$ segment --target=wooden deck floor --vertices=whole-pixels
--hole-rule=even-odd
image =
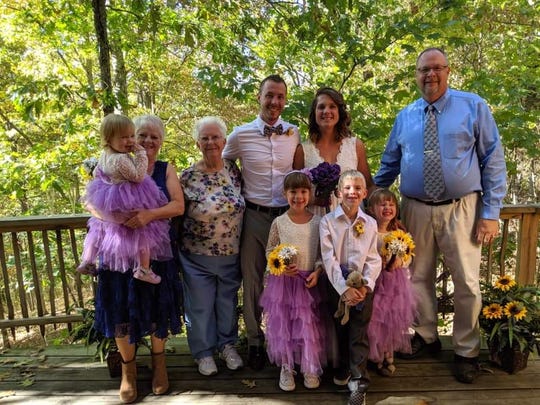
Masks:
[[[211,377],[200,376],[186,348],[185,338],[180,337],[169,340],[167,347],[174,351],[168,354],[168,368],[171,385],[170,394],[163,396],[154,396],[151,392],[150,357],[146,348],[141,348],[137,359],[139,394],[137,403],[180,404],[318,404],[346,404],[348,396],[347,390],[340,390],[332,384],[331,379],[325,376],[319,389],[310,391],[303,387],[301,378],[297,378],[297,389],[292,393],[284,393],[277,386],[279,371],[276,367],[268,367],[257,373],[248,368],[235,372],[229,371],[222,363],[218,362],[219,373]],[[492,371],[481,376],[475,384],[468,385],[456,382],[451,373],[452,353],[444,342],[445,349],[438,357],[407,361],[397,360],[397,371],[393,378],[384,378],[372,373],[372,382],[367,398],[368,405],[458,404],[523,405],[540,404],[540,358],[530,358],[528,368],[514,375],[509,375],[487,363],[487,356],[484,351],[481,358]],[[92,352],[81,346],[51,346],[41,350],[14,350],[4,351],[0,360],[0,404],[119,404],[118,395],[119,378],[110,379],[106,365],[92,360]],[[252,382],[256,383],[254,387],[248,386]]]

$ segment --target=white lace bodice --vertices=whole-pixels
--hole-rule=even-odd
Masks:
[[[319,229],[320,217],[315,214],[308,223],[302,224],[297,224],[291,221],[287,213],[285,213],[274,220],[270,229],[267,247],[266,251],[267,255],[279,244],[290,244],[295,246],[298,250],[297,265],[299,270],[304,270],[311,271],[315,269],[315,265],[321,263],[319,236]]]
[[[356,137],[343,138],[337,157],[337,163],[340,167],[342,173],[346,170],[357,169],[358,165],[358,160],[356,152]],[[304,154],[304,166],[309,169],[316,167],[318,165],[324,161],[315,145],[309,140],[302,143]],[[327,213],[324,207],[310,205],[309,208],[312,212],[322,217]],[[338,198],[334,196],[331,196],[331,204],[329,208],[331,210],[335,209],[339,202]]]
[[[340,166],[342,172],[351,169],[357,169],[358,161],[356,153],[356,137],[343,138],[338,154],[336,163]],[[315,145],[309,140],[302,143],[304,155],[305,168],[313,168],[324,161]],[[334,163],[333,161],[328,163]]]

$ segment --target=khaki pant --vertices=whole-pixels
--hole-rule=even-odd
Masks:
[[[478,319],[482,304],[479,282],[479,271],[481,256],[481,246],[474,241],[474,234],[481,200],[478,193],[471,193],[462,198],[458,202],[439,206],[431,206],[403,196],[402,205],[402,219],[407,229],[411,234],[416,245],[416,255],[411,267],[412,275],[412,283],[418,298],[418,314],[414,327],[417,333],[421,335],[427,343],[431,343],[437,339],[437,304],[435,283],[436,279],[436,264],[438,255],[442,254],[451,275],[454,286],[454,303],[455,313],[453,323],[453,342],[455,353],[465,357],[478,357],[480,346],[480,337]]]

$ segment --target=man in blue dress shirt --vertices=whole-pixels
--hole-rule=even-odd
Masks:
[[[499,231],[499,214],[506,191],[506,167],[498,129],[486,102],[477,95],[448,88],[449,65],[446,53],[440,48],[428,48],[419,55],[416,65],[416,82],[423,96],[406,107],[398,114],[381,160],[381,166],[374,180],[378,187],[389,187],[400,174],[400,191],[402,195],[402,218],[417,247],[417,253],[412,266],[412,280],[418,299],[418,312],[412,344],[412,354],[402,354],[402,358],[414,358],[425,353],[435,354],[442,348],[437,333],[436,267],[438,255],[442,254],[453,279],[455,316],[453,321],[454,373],[458,381],[471,384],[479,373],[478,358],[480,343],[478,318],[481,308],[481,296],[479,284],[479,272],[482,244],[490,243]],[[424,148],[424,124],[427,113],[435,115],[438,146]],[[434,170],[424,170],[424,156],[431,153],[440,154],[441,176],[436,176]],[[440,185],[436,198],[430,190],[434,182]]]

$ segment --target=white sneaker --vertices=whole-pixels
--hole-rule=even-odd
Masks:
[[[225,361],[227,368],[231,370],[236,370],[243,367],[243,363],[242,359],[237,352],[236,348],[232,344],[228,344],[223,347],[223,350],[219,354],[219,358]]]
[[[218,370],[213,357],[212,356],[208,356],[200,359],[195,359],[195,363],[198,364],[198,369],[199,373],[205,376],[210,376],[216,374]]]
[[[295,390],[295,386],[294,375],[297,373],[285,364],[281,369],[280,375],[279,386],[283,391],[291,391]]]
[[[314,374],[304,374],[304,386],[309,389],[314,389],[319,387],[320,385],[320,380],[318,376]]]

